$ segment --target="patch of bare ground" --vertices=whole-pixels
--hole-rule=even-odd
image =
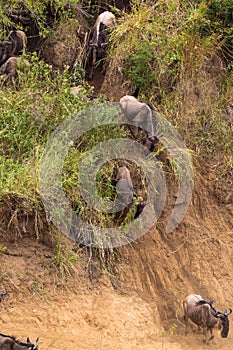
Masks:
[[[78,249],[78,259],[70,276],[60,279],[50,260],[54,255],[54,249],[37,240],[35,236],[24,234],[14,241],[2,233],[1,244],[8,249],[1,257],[1,290],[8,289],[8,294],[0,305],[1,333],[14,334],[23,339],[29,335],[32,340],[40,336],[40,349],[108,349],[185,350],[199,350],[206,349],[206,345],[202,342],[204,335],[190,332],[185,338],[181,304],[185,295],[190,292],[196,292],[207,298],[215,300],[215,307],[222,311],[232,306],[232,255],[233,237],[231,212],[214,197],[214,193],[205,179],[196,182],[196,188],[191,206],[183,223],[171,234],[164,235],[164,228],[170,211],[169,204],[157,225],[141,238],[131,245],[120,248],[114,287],[108,273],[99,271],[92,279],[88,274],[90,262],[83,250]],[[231,349],[233,345],[232,329],[230,328],[229,337],[222,340],[217,332],[211,345],[212,349]],[[73,251],[75,245],[67,240],[68,247]]]

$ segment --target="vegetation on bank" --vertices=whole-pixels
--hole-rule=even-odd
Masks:
[[[227,110],[231,106],[232,90],[232,54],[233,50],[232,41],[233,30],[232,25],[232,11],[231,1],[201,1],[193,2],[172,0],[174,1],[158,1],[154,4],[136,3],[132,8],[132,12],[126,14],[119,19],[120,23],[112,35],[112,67],[119,66],[123,69],[126,79],[141,89],[141,95],[157,109],[166,115],[181,132],[189,147],[197,151],[200,157],[210,156],[219,151],[226,153],[230,151],[232,144],[232,140],[230,119]]]
[[[114,73],[114,67],[122,68],[123,78],[122,84],[127,83],[140,88],[140,99],[148,102],[157,110],[165,115],[175,126],[181,134],[189,148],[195,152],[199,160],[211,163],[218,156],[219,171],[216,176],[224,175],[232,169],[232,117],[233,113],[232,96],[232,0],[209,0],[204,1],[172,0],[145,1],[131,0],[131,12],[116,11],[118,26],[112,31],[109,60],[107,60]],[[28,52],[27,57],[31,63],[28,71],[19,75],[16,89],[6,85],[0,88],[1,113],[0,124],[0,199],[10,194],[29,198],[41,210],[38,192],[38,169],[45,145],[52,133],[59,124],[81,110],[90,106],[91,102],[88,96],[93,92],[85,80],[82,63],[78,62],[75,71],[70,72],[68,67],[61,72],[55,72],[34,52]],[[1,39],[6,39],[6,33],[14,25],[25,30],[23,22],[15,24],[14,17],[8,15],[10,9],[24,5],[29,12],[41,39],[51,34],[60,21],[73,21],[72,6],[81,5],[86,12],[94,13],[96,2],[88,1],[45,0],[41,1],[24,0],[23,2],[0,0],[1,20],[0,18]],[[87,139],[83,138],[80,149],[71,148],[64,167],[64,185],[66,192],[75,195],[77,187],[77,163],[89,150]],[[103,195],[111,197],[112,191],[109,178],[112,172],[103,168],[104,173],[109,173]],[[90,139],[94,139],[93,145],[103,138],[103,130],[95,129]],[[72,96],[71,87],[79,85],[78,96]],[[107,138],[111,136],[112,129],[107,129],[105,133]],[[106,5],[104,9],[116,9],[114,1],[111,7]]]

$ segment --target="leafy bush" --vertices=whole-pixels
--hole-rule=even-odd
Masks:
[[[227,50],[226,58],[231,61],[232,57],[229,52],[233,50],[233,44],[232,40],[233,30],[232,22],[233,18],[232,11],[232,0],[212,0],[207,2],[205,0],[195,7],[193,11],[190,11],[190,15],[187,22],[187,31],[189,31],[197,33],[201,36],[213,36],[217,43],[221,45],[222,49]]]
[[[143,90],[155,80],[155,72],[151,68],[151,64],[154,60],[154,56],[153,52],[148,43],[142,42],[139,46],[135,48],[135,52],[129,58],[124,67],[124,71],[126,75],[139,89]]]
[[[233,17],[232,10],[232,1],[230,0],[211,0],[213,1],[209,1],[206,10],[206,15],[211,21],[211,23],[213,27],[213,29],[220,29],[225,30],[225,28],[229,28],[232,27],[232,21]]]

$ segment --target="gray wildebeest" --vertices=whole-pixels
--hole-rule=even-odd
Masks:
[[[18,67],[21,70],[30,63],[28,61],[19,57],[21,55],[25,52],[26,47],[27,43],[27,38],[24,32],[20,30],[12,30],[8,37],[9,41],[0,41],[0,74],[2,79],[2,83],[9,81],[14,84],[15,83],[15,79],[17,72]]]
[[[0,41],[0,66],[4,63],[11,57],[15,56],[19,56],[23,54],[25,52],[27,43],[27,39],[26,35],[23,31],[19,30],[13,30],[9,33],[8,37],[9,41]]]
[[[120,105],[123,112],[128,122],[132,122],[135,124],[130,126],[131,133],[134,138],[138,141],[139,133],[138,128],[142,129],[146,135],[146,140],[145,144],[150,150],[150,148],[156,139],[155,131],[156,125],[156,120],[155,111],[147,104],[143,102],[138,101],[136,97],[129,95],[124,95],[120,100]]]
[[[117,198],[114,206],[115,214],[115,221],[117,221],[118,225],[122,225],[121,224],[127,216],[131,208],[134,208],[133,215],[130,219],[137,219],[141,213],[145,205],[143,198],[139,196],[135,193],[129,169],[125,166],[122,166],[115,169],[116,176],[115,177],[115,186],[117,193]]]
[[[114,203],[114,207],[113,208],[115,213],[114,218],[114,219],[118,224],[119,225],[123,222],[127,215],[132,205],[132,201],[134,196],[134,190],[132,181],[129,169],[125,166],[121,166],[114,169],[115,174],[114,184],[115,182],[115,188],[117,192],[117,197]]]
[[[206,344],[210,344],[208,342],[214,338],[213,331],[214,328],[220,330],[222,338],[227,338],[229,330],[229,322],[228,315],[233,311],[230,309],[223,312],[223,313],[215,310],[213,306],[213,301],[207,301],[203,299],[200,295],[194,294],[190,294],[186,296],[183,302],[184,315],[185,327],[185,333],[187,334],[188,321],[189,319],[200,328],[201,326],[205,331],[205,340]],[[210,332],[210,336],[208,339],[208,332]]]
[[[116,188],[118,194],[117,199],[117,209],[121,210],[128,206],[132,201],[134,193],[134,190],[130,173],[129,169],[125,166],[122,166],[116,169],[116,175],[115,179],[116,183],[115,189]]]
[[[0,68],[0,74],[1,82],[3,85],[6,81],[10,83],[14,86],[15,86],[15,81],[17,74],[18,70],[19,71],[25,72],[26,68],[30,65],[29,61],[25,59],[22,57],[10,57]]]
[[[126,225],[139,217],[145,206],[145,199],[137,194],[134,189],[130,171],[126,166],[121,166],[114,169],[115,175],[115,186],[117,193],[117,198],[114,207],[115,211],[114,220],[118,227],[124,225]],[[132,232],[125,233],[125,238],[130,242],[137,238],[135,235],[136,231]]]
[[[2,302],[2,301],[7,294],[7,290],[3,292],[0,292],[0,302]]]
[[[13,336],[3,335],[5,334],[0,334],[0,349],[3,350],[38,350],[38,337],[36,340],[35,344],[33,344],[31,343],[29,338],[28,337],[26,343],[22,342],[18,340]]]
[[[89,42],[89,46],[90,46],[92,50],[91,51],[92,57],[91,68],[89,76],[89,79],[92,80],[93,79],[93,75],[94,67],[97,61],[103,58],[104,58],[107,45],[108,45],[109,35],[109,28],[115,26],[116,24],[116,19],[113,13],[108,11],[105,11],[98,16],[96,21],[92,29],[91,34],[91,39]]]

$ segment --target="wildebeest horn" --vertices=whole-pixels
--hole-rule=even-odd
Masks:
[[[3,297],[7,294],[7,290],[3,292],[0,292],[0,303],[2,301]]]
[[[101,43],[101,45],[99,46],[104,47],[108,45],[108,43],[107,43]]]
[[[2,41],[3,46],[9,46],[14,44],[10,41],[4,41],[3,43]]]
[[[32,346],[33,346],[32,349],[33,350],[37,350],[38,348],[38,342],[39,338],[36,339],[35,344],[32,344],[29,337],[27,337],[27,345]]]
[[[232,309],[229,308],[229,310],[225,310],[224,313],[225,317],[226,316],[232,313]]]
[[[33,350],[38,350],[38,342],[39,338],[37,338],[35,343],[33,347]]]
[[[3,296],[7,294],[7,290],[3,292],[0,292],[0,296]]]
[[[98,44],[90,42],[87,44],[92,47],[98,47]]]

